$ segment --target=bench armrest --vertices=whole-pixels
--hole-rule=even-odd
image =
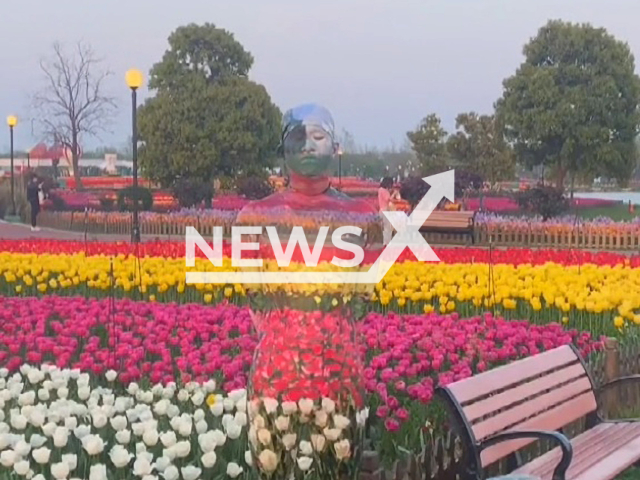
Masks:
[[[509,432],[500,433],[490,437],[479,443],[477,447],[479,454],[483,450],[489,447],[502,442],[511,440],[527,438],[546,439],[554,441],[562,449],[562,456],[560,461],[554,470],[552,480],[565,480],[566,472],[570,465],[572,459],[573,453],[572,445],[565,435],[558,432],[550,431],[507,431]]]
[[[598,388],[595,393],[599,406],[600,404],[600,399],[603,392],[612,387],[623,384],[636,383],[640,384],[640,375],[631,375],[629,376],[619,377],[605,383]],[[627,419],[623,419],[605,420],[608,422],[621,422],[640,421],[640,417],[635,418]],[[603,421],[600,417],[598,413],[598,418]]]

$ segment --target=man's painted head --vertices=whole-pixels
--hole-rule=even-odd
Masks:
[[[326,108],[316,104],[304,104],[288,110],[283,117],[282,146],[284,157],[288,168],[299,175],[308,176],[327,176],[331,169],[331,163],[336,153],[336,145],[334,141],[334,132],[335,128],[332,116]]]

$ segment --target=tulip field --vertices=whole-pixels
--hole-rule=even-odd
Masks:
[[[139,243],[75,242],[31,239],[0,242],[0,479],[138,479],[193,480],[209,478],[255,479],[249,445],[261,444],[260,468],[277,468],[278,457],[270,450],[273,440],[248,420],[247,384],[258,341],[244,285],[185,285],[184,244],[165,242]],[[446,428],[446,416],[433,397],[436,387],[523,357],[571,342],[586,356],[603,348],[602,336],[634,337],[640,321],[640,256],[562,250],[437,248],[441,263],[419,263],[407,250],[380,284],[348,293],[334,285],[272,285],[274,292],[296,301],[304,298],[319,311],[358,296],[364,308],[357,324],[358,348],[364,367],[365,408],[358,413],[372,445],[386,462],[394,460],[399,448],[420,452],[429,430]],[[280,448],[298,447],[297,467],[303,475],[328,452],[339,460],[349,453],[349,444],[340,434],[347,425],[328,400],[314,411],[302,388],[291,401],[264,407],[273,412]],[[293,411],[313,414],[315,432],[303,439],[290,432]],[[302,337],[296,323],[285,325],[274,345]],[[197,251],[195,270],[214,271],[214,267]],[[266,269],[278,268],[266,248],[259,255],[267,260]],[[298,271],[305,268],[297,251],[289,268]],[[363,269],[374,261],[379,252],[368,251]],[[337,251],[325,248],[320,259],[329,261]],[[230,269],[230,247],[225,245],[225,266]],[[321,269],[338,268],[324,262]]]

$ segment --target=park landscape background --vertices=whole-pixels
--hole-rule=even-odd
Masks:
[[[49,185],[42,218],[52,226],[82,232],[75,241],[58,240],[55,230],[0,239],[0,400],[0,479],[31,474],[37,480],[75,476],[112,478],[251,478],[245,387],[257,341],[249,313],[246,285],[185,285],[184,243],[166,237],[163,228],[180,238],[186,225],[231,226],[240,207],[277,189],[279,111],[264,88],[248,79],[252,57],[225,31],[207,23],[178,28],[169,39],[170,48],[148,75],[156,95],[139,108],[143,186],[135,190],[126,176],[81,177],[78,145],[85,131],[64,140],[64,135],[83,123],[68,115],[64,123],[47,125],[70,153],[74,178],[58,178],[57,171],[40,169]],[[573,342],[588,360],[598,381],[604,380],[605,345],[616,345],[624,373],[638,373],[640,309],[640,226],[630,205],[610,200],[579,198],[579,192],[601,184],[618,191],[635,186],[640,83],[629,47],[597,28],[551,21],[524,47],[524,63],[506,82],[494,115],[460,114],[456,133],[444,132],[436,114],[427,114],[414,131],[407,133],[408,149],[392,152],[360,152],[347,131],[342,133],[343,162],[333,181],[348,194],[374,198],[380,176],[394,174],[404,201],[397,206],[409,210],[428,188],[420,177],[449,168],[456,168],[456,195],[465,210],[477,210],[476,227],[484,240],[480,246],[438,246],[440,264],[421,264],[407,251],[380,284],[368,291],[348,293],[325,285],[278,285],[276,291],[325,312],[337,304],[358,300],[358,330],[365,367],[368,448],[377,452],[388,470],[414,454],[441,467],[428,474],[443,475],[443,439],[452,437],[449,420],[433,397],[436,387],[557,346]],[[115,240],[104,234],[130,234],[131,201],[139,199],[144,207],[143,225],[156,225],[158,239],[135,244]],[[327,211],[325,218],[270,216],[263,223],[303,224],[309,231],[321,225],[350,224],[355,218]],[[107,116],[110,103],[84,98],[86,107]],[[18,213],[27,218],[22,175],[18,179]],[[59,54],[51,72],[73,59]],[[367,265],[377,258],[379,247],[367,251]],[[193,270],[213,270],[202,257]],[[41,108],[56,108],[43,91]],[[2,185],[4,211],[8,210],[6,177]],[[290,269],[303,269],[299,255]],[[334,253],[325,247],[322,258],[330,259]],[[58,118],[49,109],[41,118]],[[212,54],[220,48],[224,61]],[[230,268],[228,248],[224,268]]]

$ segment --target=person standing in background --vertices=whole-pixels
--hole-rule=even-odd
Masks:
[[[391,241],[392,233],[392,225],[386,217],[383,212],[392,210],[391,197],[391,190],[393,187],[394,183],[392,178],[387,176],[382,179],[378,192],[378,206],[382,222],[383,238],[383,244],[386,245]]]
[[[33,175],[27,187],[27,199],[30,205],[31,217],[31,231],[39,231],[39,228],[35,225],[37,225],[37,216],[39,212],[40,208],[40,185],[38,182],[39,178],[35,175]]]

